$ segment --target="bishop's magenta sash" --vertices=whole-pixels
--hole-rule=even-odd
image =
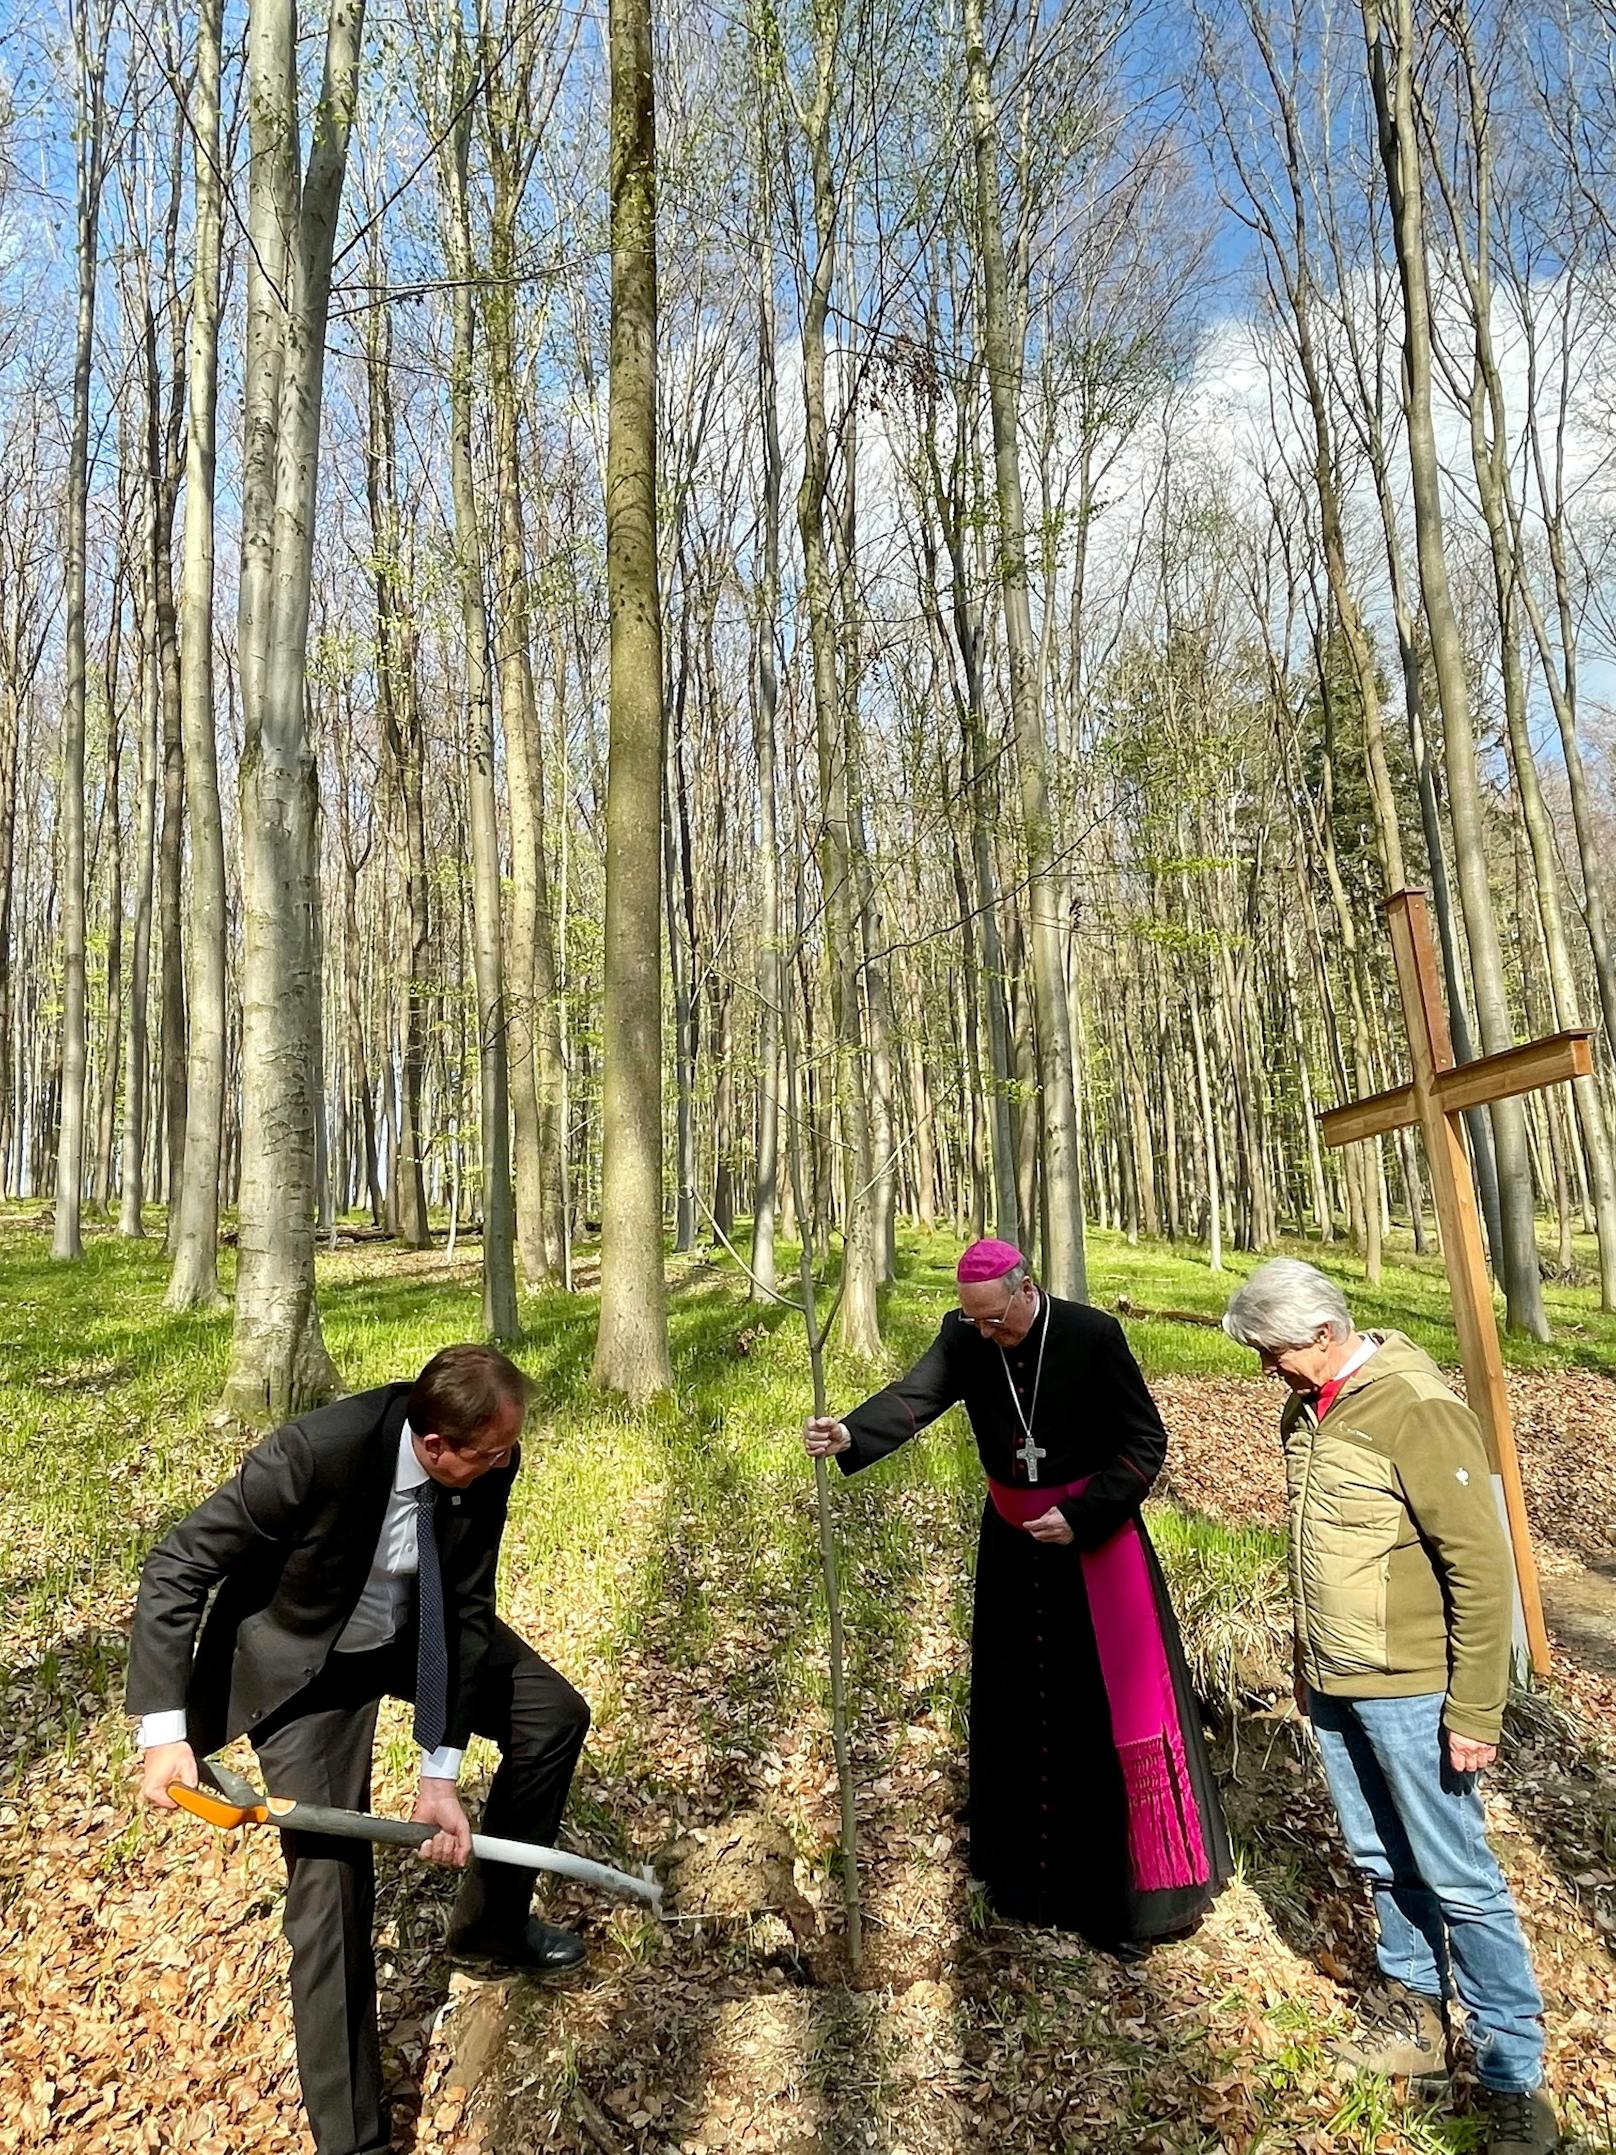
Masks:
[[[1178,1707],[1161,1626],[1161,1616],[1137,1523],[1132,1518],[1096,1549],[1079,1551],[1128,1810],[1129,1844],[1135,1889],[1141,1893],[1204,1883],[1211,1874],[1196,1801],[1188,1770]],[[1090,1476],[1065,1485],[1014,1487],[989,1479],[990,1498],[1001,1516],[1017,1528],[1086,1489]]]

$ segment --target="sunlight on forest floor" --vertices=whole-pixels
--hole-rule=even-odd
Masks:
[[[795,1437],[808,1397],[799,1320],[746,1299],[737,1268],[704,1252],[670,1260],[676,1399],[640,1417],[608,1408],[588,1390],[594,1297],[529,1296],[520,1356],[539,1384],[503,1565],[502,1608],[591,1697],[596,1717],[568,1828],[589,1853],[658,1862],[672,1883],[670,1924],[558,1891],[551,1906],[584,1922],[593,1950],[584,1978],[558,1990],[452,1980],[441,1951],[448,1883],[384,1855],[379,1929],[387,2058],[406,2147],[427,2155],[550,2149],[938,2154],[955,2148],[1316,2150],[1473,2147],[1474,2122],[1404,2109],[1384,2087],[1337,2085],[1323,2051],[1367,1965],[1367,1907],[1345,1867],[1306,1743],[1286,1720],[1275,1393],[1211,1323],[1250,1257],[1213,1276],[1195,1254],[1092,1237],[1090,1294],[1144,1313],[1126,1321],[1173,1431],[1168,1493],[1153,1522],[1217,1728],[1241,1873],[1198,1935],[1126,1970],[1062,1937],[993,1923],[965,1875],[961,1821],[970,1551],[981,1486],[968,1433],[954,1416],[882,1473],[840,1486],[869,1952],[860,1982],[845,1981],[834,1870],[838,1827],[812,1493]],[[130,1733],[119,1711],[127,1614],[141,1557],[163,1527],[228,1473],[244,1438],[211,1418],[228,1351],[228,1316],[164,1313],[162,1244],[93,1235],[82,1267],[51,1266],[35,1208],[0,1221],[0,1461],[6,1632],[0,1678],[0,1819],[11,1847],[0,1881],[0,2148],[288,2155],[301,2149],[272,1835],[217,1839],[192,1822],[132,1818]],[[1550,1695],[1522,1703],[1490,1803],[1550,1998],[1553,2074],[1589,2147],[1607,2146],[1616,2105],[1616,1689],[1565,1656]],[[1587,1288],[1549,1287],[1555,1344],[1508,1343],[1531,1505],[1548,1568],[1610,1557],[1616,1488],[1616,1327]],[[322,1309],[332,1353],[352,1388],[411,1373],[434,1347],[478,1328],[477,1243],[453,1260],[364,1241],[320,1257]],[[1402,1252],[1373,1292],[1341,1248],[1321,1254],[1366,1323],[1398,1325],[1452,1364],[1440,1267]],[[894,1362],[917,1352],[951,1299],[952,1241],[907,1237],[884,1315]],[[386,1710],[377,1761],[377,1807],[402,1807],[413,1760],[404,1708]],[[849,1403],[878,1373],[832,1364],[832,1402]],[[474,1791],[490,1766],[480,1746],[467,1766]]]

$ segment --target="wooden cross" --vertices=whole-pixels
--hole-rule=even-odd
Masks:
[[[1547,1675],[1549,1655],[1492,1300],[1492,1287],[1461,1124],[1465,1110],[1592,1072],[1589,1030],[1567,1031],[1455,1066],[1424,893],[1403,889],[1385,902],[1413,1072],[1412,1083],[1324,1113],[1319,1124],[1326,1143],[1338,1147],[1417,1123],[1423,1136],[1470,1406],[1481,1424],[1493,1473],[1501,1483],[1532,1669]]]

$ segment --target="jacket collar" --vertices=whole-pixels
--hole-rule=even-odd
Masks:
[[[1363,1329],[1362,1336],[1375,1342],[1377,1348],[1343,1380],[1332,1400],[1332,1407],[1345,1398],[1356,1395],[1385,1378],[1407,1373],[1412,1364],[1440,1376],[1433,1362],[1418,1345],[1396,1329]],[[1281,1432],[1288,1432],[1305,1416],[1311,1426],[1317,1426],[1314,1396],[1292,1393],[1282,1413]]]
[[[373,1435],[366,1447],[362,1502],[370,1519],[370,1537],[366,1552],[367,1564],[398,1477],[402,1436],[407,1417],[407,1404],[411,1386],[400,1383],[387,1400]]]

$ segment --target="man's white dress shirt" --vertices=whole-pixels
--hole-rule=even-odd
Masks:
[[[1361,1336],[1359,1346],[1336,1373],[1332,1382],[1339,1386],[1370,1359],[1380,1344],[1378,1340],[1368,1334]]]
[[[414,1595],[412,1584],[418,1569],[416,1491],[431,1478],[416,1454],[407,1419],[401,1431],[395,1476],[370,1570],[352,1615],[333,1646],[333,1653],[369,1652],[389,1643],[409,1623]],[[137,1741],[142,1749],[185,1740],[187,1732],[185,1708],[146,1714],[140,1722]],[[422,1757],[421,1776],[457,1780],[464,1751],[445,1745]]]

